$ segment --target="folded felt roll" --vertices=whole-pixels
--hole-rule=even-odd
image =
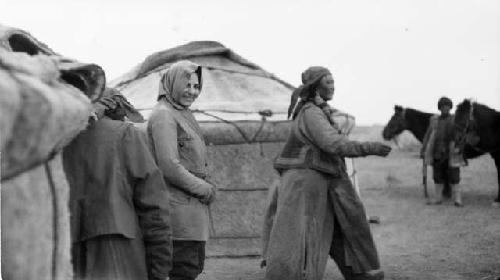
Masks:
[[[26,54],[9,52],[0,48],[0,109],[3,118],[0,118],[2,163],[1,168],[1,176],[2,180],[10,178],[43,162],[62,148],[86,126],[91,112],[91,102],[82,91],[60,79],[57,63],[53,58],[46,56],[30,56]]]
[[[60,55],[25,31],[15,28],[0,25],[0,108],[3,116],[0,118],[2,163],[1,168],[1,179],[5,180],[29,169],[45,161],[62,148],[85,127],[92,110],[90,103],[99,99],[105,87],[105,74],[100,66],[93,64],[81,63]]]
[[[65,83],[70,84],[77,88],[81,91],[93,102],[100,98],[106,83],[105,75],[103,69],[96,64],[84,63],[62,56],[34,37],[29,33],[23,30],[6,26],[0,24],[0,48],[11,52],[20,53],[24,53],[30,56],[50,56],[57,67],[55,68],[47,68],[49,64],[43,63],[36,65],[29,63],[23,66],[21,61],[12,60],[8,62],[4,61],[5,68],[9,68],[9,64],[15,64],[15,68],[19,69],[24,67],[24,71],[35,75],[44,81],[46,75],[50,80],[53,75],[50,71],[55,71]]]

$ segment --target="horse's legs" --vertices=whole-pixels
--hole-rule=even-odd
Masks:
[[[494,159],[497,171],[497,177],[498,189],[498,193],[497,198],[496,198],[494,203],[498,205],[496,206],[500,206],[500,151],[498,151],[494,153],[490,153],[493,158]]]

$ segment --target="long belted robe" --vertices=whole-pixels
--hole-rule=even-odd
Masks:
[[[363,143],[350,141],[333,129],[325,114],[318,107],[311,103],[307,103],[295,119],[290,136],[282,152],[275,161],[275,166],[282,174],[280,185],[271,190],[263,230],[263,256],[267,262],[266,279],[270,280],[281,279],[306,279],[311,280],[322,279],[329,253],[334,259],[343,273],[362,273],[380,267],[377,251],[366,218],[365,210],[348,177],[342,156],[354,157],[367,155],[367,151]],[[340,247],[331,243],[340,241],[334,239],[334,225],[338,226],[335,231],[341,231]]]

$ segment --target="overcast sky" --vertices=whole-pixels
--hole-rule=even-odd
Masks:
[[[444,94],[457,103],[469,96],[500,111],[500,0],[410,0],[280,1],[186,1],[120,0],[44,1],[0,0],[0,23],[24,29],[60,53],[87,62],[94,62],[102,66],[110,80],[128,71],[151,53],[196,40],[214,40],[220,42],[246,58],[294,85],[300,85],[300,73],[310,65],[323,65],[331,69],[335,78],[336,92],[333,105],[355,115],[359,124],[384,124],[393,112],[393,104],[399,104],[426,111],[436,111],[437,99]]]

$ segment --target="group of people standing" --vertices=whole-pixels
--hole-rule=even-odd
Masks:
[[[88,127],[65,148],[63,156],[65,170],[70,186],[70,207],[72,239],[72,260],[75,279],[101,280],[134,280],[138,279],[163,280],[184,280],[195,279],[203,271],[205,256],[205,244],[209,236],[208,230],[209,220],[208,206],[215,200],[216,188],[209,179],[206,148],[200,128],[189,109],[202,90],[202,67],[188,61],[181,61],[172,65],[162,77],[159,85],[158,102],[147,124],[146,134],[129,122],[125,122],[125,117],[132,120],[140,115],[117,90],[107,89],[104,97],[94,105],[97,119],[92,119]]]
[[[201,92],[203,83],[201,66],[185,60],[173,64],[163,75],[160,81],[158,101],[148,121],[145,134],[123,119],[138,118],[138,113],[118,91],[109,89],[101,100],[95,104],[97,119],[93,119],[88,126],[64,151],[64,166],[70,186],[70,199],[72,242],[72,260],[76,279],[164,279],[181,280],[196,279],[203,270],[205,258],[205,244],[209,237],[209,205],[215,200],[216,188],[210,179],[206,148],[200,128],[189,108]],[[328,255],[333,258],[345,278],[351,280],[384,279],[377,252],[363,206],[347,174],[344,157],[357,157],[370,155],[387,156],[391,148],[381,143],[350,141],[339,129],[331,115],[335,110],[328,105],[334,94],[334,80],[328,68],[309,67],[302,75],[302,85],[292,94],[289,115],[293,121],[290,135],[273,165],[281,177],[281,183],[272,193],[265,217],[263,238],[264,250],[265,279],[322,280]]]

